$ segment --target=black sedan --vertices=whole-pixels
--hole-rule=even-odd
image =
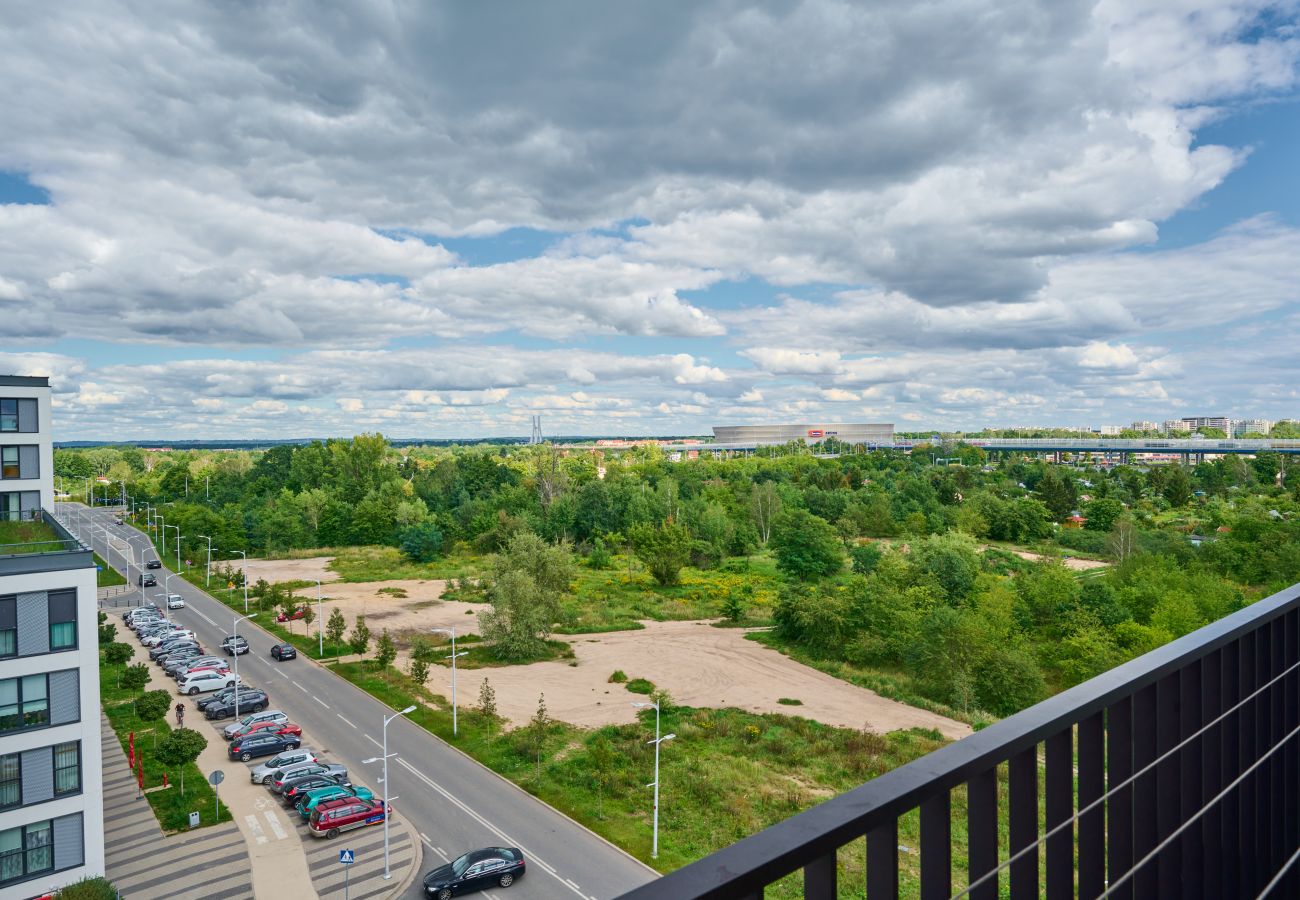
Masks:
[[[229,749],[229,758],[247,761],[259,756],[272,755],[287,750],[295,749],[300,746],[301,739],[299,735],[263,732],[253,733],[231,742]]]
[[[495,847],[471,851],[462,855],[450,863],[439,867],[425,875],[423,882],[425,896],[446,900],[454,896],[495,887],[509,887],[525,874],[525,861],[521,851],[516,848]]]
[[[160,560],[155,558],[146,562],[144,567],[147,569],[161,569],[162,565]]]
[[[297,654],[296,648],[292,645],[287,643],[281,643],[273,646],[270,652],[271,657],[280,661],[296,658]]]

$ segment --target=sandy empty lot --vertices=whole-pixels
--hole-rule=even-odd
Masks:
[[[557,719],[585,727],[635,721],[634,702],[646,699],[607,679],[616,670],[652,681],[683,705],[800,715],[829,725],[882,732],[914,727],[935,728],[950,739],[964,737],[972,730],[963,723],[888,699],[814,670],[746,638],[742,630],[717,628],[700,621],[646,622],[644,630],[557,636],[573,645],[577,666],[565,661],[459,671],[458,688],[461,707],[475,705],[482,680],[487,676],[496,692],[499,713],[516,725],[526,722],[536,711],[539,694],[545,693],[548,712]],[[399,580],[357,584],[329,583],[322,589],[328,605],[343,610],[350,630],[357,614],[365,614],[372,632],[427,632],[436,627],[455,626],[458,633],[478,632],[477,614],[484,605],[439,600],[445,581]],[[305,572],[326,572],[327,558],[249,562],[249,575],[275,581],[306,578]],[[451,669],[434,666],[427,683],[432,691],[451,697]],[[400,651],[397,665],[405,670],[409,654]],[[781,698],[801,700],[798,706],[779,704]],[[307,599],[314,599],[314,587],[300,592]],[[382,589],[404,591],[405,597],[395,597]]]
[[[261,578],[271,583],[297,580],[331,582],[338,580],[338,575],[326,567],[333,557],[311,557],[313,558],[276,560],[248,559],[246,567],[247,577],[250,584]],[[239,568],[237,559],[231,563]]]

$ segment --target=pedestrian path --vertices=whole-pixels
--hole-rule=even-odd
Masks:
[[[394,815],[389,834],[391,879],[384,880],[384,839],[382,826],[374,826],[341,835],[333,840],[304,838],[311,842],[306,849],[313,886],[320,897],[342,897],[345,876],[348,882],[348,900],[395,897],[402,886],[409,884],[421,863],[422,847],[409,824]],[[339,863],[339,855],[344,848],[353,851],[355,863],[347,868]]]
[[[116,735],[106,717],[101,715],[101,737],[103,749],[103,795],[107,877],[127,900],[162,898],[181,900],[245,900],[253,897],[247,847],[239,830],[232,822],[165,837],[146,799],[137,796],[137,785]]]

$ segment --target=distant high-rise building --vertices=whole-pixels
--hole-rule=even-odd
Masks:
[[[1216,429],[1222,431],[1226,434],[1232,434],[1232,421],[1229,417],[1217,416],[1210,417],[1185,417],[1181,420],[1187,424],[1187,431],[1198,431],[1202,429]]]
[[[1152,432],[1160,430],[1159,425],[1153,421],[1138,420],[1131,423],[1130,430],[1141,432]]]
[[[1099,428],[1098,434],[1103,437],[1110,437],[1119,436],[1123,430],[1122,426],[1116,425],[1104,425]]]
[[[1180,419],[1176,420],[1166,420],[1163,422],[1160,430],[1167,433],[1190,432],[1192,427],[1187,419]]]
[[[1272,428],[1274,423],[1270,420],[1262,419],[1242,419],[1233,421],[1233,428],[1231,433],[1235,437],[1239,437],[1246,434],[1259,434],[1268,435]]]

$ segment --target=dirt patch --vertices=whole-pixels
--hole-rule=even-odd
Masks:
[[[314,557],[310,558],[276,560],[254,559],[247,560],[247,574],[250,584],[262,578],[270,583],[289,581],[312,581],[319,580],[323,583],[333,582],[338,579],[338,575],[327,568],[333,557]],[[238,561],[233,562],[238,569]]]
[[[564,661],[551,661],[522,666],[461,671],[457,680],[460,704],[474,706],[484,676],[495,688],[498,712],[514,724],[525,724],[536,711],[539,693],[544,693],[550,716],[568,723],[590,727],[635,721],[634,703],[645,698],[627,691],[624,685],[607,683],[610,674],[617,669],[649,680],[668,691],[678,703],[695,707],[733,707],[755,712],[795,714],[830,725],[881,732],[914,727],[935,728],[949,738],[962,738],[972,731],[966,724],[888,699],[815,670],[745,638],[742,629],[717,629],[702,621],[646,622],[643,630],[605,633],[599,636],[557,636],[572,645],[579,665],[575,667]],[[451,670],[436,665],[426,683],[435,692],[451,697]],[[793,708],[776,702],[793,694],[803,700],[803,706]]]
[[[1112,564],[1106,561],[1069,557],[1059,560],[1069,569],[1075,571],[1086,571],[1108,567]],[[1023,559],[1036,562],[1055,561],[1056,557],[1048,556],[1023,550],[1012,550],[1011,553]]]

